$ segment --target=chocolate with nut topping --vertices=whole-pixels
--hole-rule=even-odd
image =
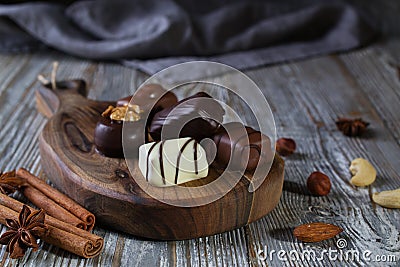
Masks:
[[[103,113],[99,121],[96,126],[94,136],[94,142],[97,151],[107,157],[122,158],[124,157],[122,142],[122,136],[123,122],[127,122],[127,129],[125,133],[131,137],[127,139],[130,141],[129,148],[131,150],[137,150],[139,146],[143,144],[145,139],[145,130],[144,121],[140,115],[140,108],[133,104],[132,106],[116,107],[109,106]],[[135,127],[131,127],[133,123]]]

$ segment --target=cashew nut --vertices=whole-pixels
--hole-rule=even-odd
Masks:
[[[379,193],[374,193],[372,196],[373,201],[379,205],[383,207],[390,208],[400,208],[400,188],[399,188],[395,190],[383,191]]]
[[[351,180],[350,179],[350,183],[356,186],[367,186],[371,184],[375,181],[376,177],[376,171],[374,167],[372,166],[370,162],[365,159],[361,158],[357,158],[352,161],[349,169],[353,176]]]

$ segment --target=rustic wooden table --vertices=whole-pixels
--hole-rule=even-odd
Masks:
[[[47,244],[42,244],[38,252],[28,252],[22,260],[10,260],[3,245],[0,256],[2,266],[193,266],[247,266],[251,265],[286,266],[348,266],[352,265],[383,266],[400,266],[400,210],[386,209],[371,203],[372,192],[400,188],[400,68],[400,41],[394,40],[373,45],[353,52],[326,56],[245,71],[263,91],[274,113],[278,136],[292,137],[296,140],[298,147],[297,153],[286,159],[286,170],[284,188],[280,203],[270,214],[253,224],[230,232],[208,237],[174,242],[150,241],[96,227],[94,232],[105,238],[105,247],[100,256],[93,259],[85,260]],[[23,166],[43,178],[37,139],[46,119],[35,110],[34,91],[39,85],[36,78],[39,73],[49,72],[53,61],[60,61],[59,77],[65,78],[82,77],[89,82],[90,89],[89,98],[101,100],[114,100],[129,94],[131,90],[143,82],[147,76],[134,70],[110,63],[96,63],[69,57],[55,52],[0,56],[0,167],[3,171]],[[307,244],[297,241],[292,234],[293,227],[310,221],[322,221],[336,224],[345,230],[338,238],[314,244]],[[378,173],[377,181],[368,188],[356,188],[350,185],[348,168],[351,160],[360,156],[368,159],[376,166]],[[335,119],[339,116],[361,117],[372,124],[363,138],[349,138],[342,135],[335,127]],[[305,186],[306,177],[314,170],[321,170],[331,177],[333,187],[330,195],[323,197],[314,197],[309,195]],[[330,260],[327,254],[323,255],[323,250],[336,249],[339,238],[348,245],[340,251],[358,250],[361,260]],[[284,260],[283,252],[279,255],[278,250],[285,251],[286,255],[292,251],[302,252],[306,249],[312,250],[323,259],[295,259],[294,252]],[[370,262],[362,258],[362,253],[367,250],[372,251]],[[392,260],[391,255],[396,257],[396,262],[378,262],[374,260]],[[229,74],[216,78],[229,80]]]

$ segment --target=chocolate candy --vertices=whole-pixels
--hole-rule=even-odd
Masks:
[[[173,92],[165,90],[161,85],[157,84],[146,84],[139,89],[133,96],[128,96],[117,101],[117,106],[126,106],[130,103],[131,104],[138,105],[143,111],[149,115],[148,121],[152,121],[151,120],[155,113],[165,108],[175,105],[178,101],[176,96]]]
[[[274,155],[271,147],[271,143],[270,139],[259,131],[257,131],[238,122],[233,122],[222,125],[213,138],[217,148],[216,162],[230,169],[237,170],[245,170],[250,171],[255,169],[258,164],[264,164],[272,161]]]
[[[205,151],[199,143],[192,138],[182,138],[144,144],[139,149],[139,168],[147,181],[154,186],[163,187],[179,184],[206,177],[208,174],[208,164]]]
[[[152,138],[156,141],[181,137],[191,137],[199,141],[207,137],[211,137],[216,133],[223,118],[225,112],[221,105],[209,95],[203,92],[201,92],[180,101],[175,105],[157,112],[154,116],[149,126],[149,132]]]
[[[133,96],[128,96],[117,101],[117,108],[110,107],[104,112],[102,117],[99,121],[95,128],[94,141],[97,151],[105,156],[122,158],[124,156],[122,144],[122,121],[126,121],[125,128],[126,126],[125,134],[130,135],[124,140],[129,140],[129,155],[137,154],[138,147],[144,143],[147,136],[144,120],[148,115],[148,122],[156,112],[173,105],[177,103],[177,98],[174,93],[167,91],[161,86],[157,84],[146,84]]]
[[[140,119],[140,115],[133,110],[126,107],[115,108],[110,105],[102,115],[95,128],[94,137],[94,143],[97,151],[104,156],[116,158],[124,158],[124,153],[122,143],[122,135],[123,123],[124,121],[127,128],[125,132],[129,137],[125,140],[129,140],[129,150],[133,149],[135,152],[144,142],[144,135],[145,133],[144,120]]]
[[[94,136],[94,141],[97,151],[102,154],[108,157],[114,157],[121,158],[123,157],[122,138],[122,121],[114,121],[109,118],[101,117],[100,121],[96,125]]]

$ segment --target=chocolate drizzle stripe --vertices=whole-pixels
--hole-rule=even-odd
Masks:
[[[187,145],[192,141],[194,141],[194,149],[195,147],[194,154],[194,158],[195,164],[196,174],[198,174],[197,167],[197,142],[195,139],[191,138],[188,140],[187,140],[181,148],[178,155],[177,160],[176,168],[175,173],[175,178],[174,183],[177,184],[178,182],[179,169],[180,161],[182,155]]]
[[[193,145],[194,161],[195,173],[198,174],[198,147],[197,149],[198,142],[193,138],[188,139],[181,148],[178,155],[177,160],[174,183],[177,184],[178,182],[179,169],[180,161],[182,155],[187,145],[192,141],[194,141]],[[163,183],[164,184],[166,184],[166,180],[164,171],[163,158],[163,146],[165,141],[158,141],[158,142],[153,143],[148,152],[146,166],[146,181],[148,181],[149,165],[150,159],[150,155],[152,151],[158,143],[160,143],[159,152],[159,163],[161,175]]]
[[[165,141],[161,141],[160,143],[159,154],[159,163],[161,175],[162,181],[164,185],[166,184],[164,171],[163,156],[163,146]]]
[[[146,170],[146,181],[148,181],[149,165],[149,157],[151,153],[154,148],[158,143],[159,142],[155,142],[150,148],[148,152],[146,166],[147,167]]]
[[[198,168],[197,153],[197,142],[195,139],[193,144],[194,154],[194,158],[195,170],[195,174],[198,175]]]

